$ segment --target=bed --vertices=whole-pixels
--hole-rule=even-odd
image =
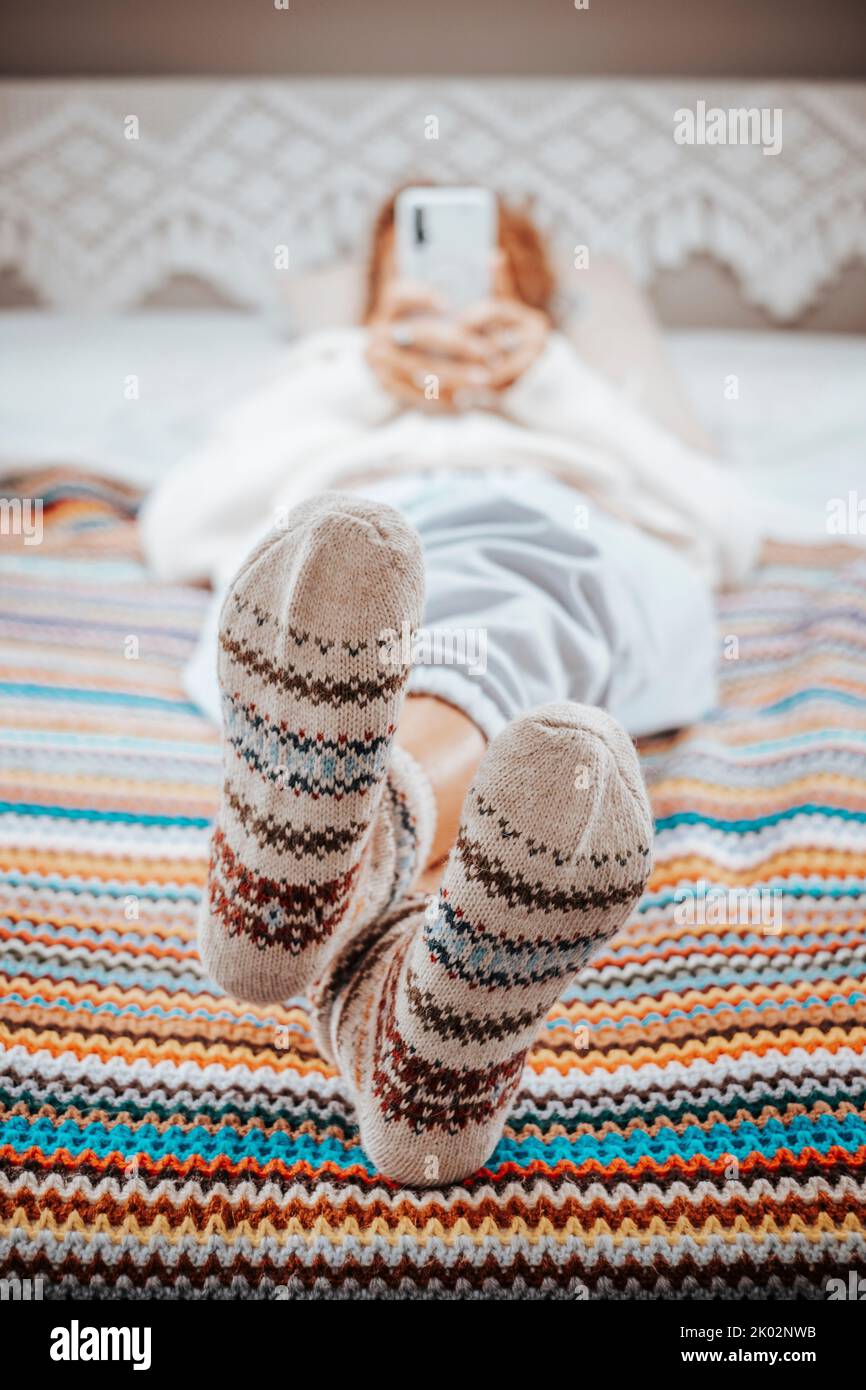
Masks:
[[[44,498],[43,545],[6,547],[0,561],[0,968],[2,972],[0,1177],[1,1275],[42,1276],[47,1297],[683,1297],[822,1298],[827,1280],[862,1267],[866,1105],[866,926],[866,558],[825,536],[799,548],[779,548],[747,589],[721,601],[720,634],[738,638],[738,659],[722,662],[723,703],[701,726],[641,746],[657,822],[657,868],[638,912],[550,1014],[533,1050],[507,1130],[488,1167],[464,1185],[419,1194],[380,1180],[359,1147],[353,1112],[339,1077],[317,1057],[303,1000],[265,1011],[222,997],[202,975],[193,935],[220,772],[217,732],[185,698],[180,679],[208,599],[205,591],[157,585],[141,567],[134,516],[146,477],[199,428],[221,393],[280,350],[269,327],[244,316],[187,315],[173,330],[175,372],[161,374],[157,348],[169,327],[148,314],[92,323],[73,353],[68,319],[2,316],[17,345],[2,433],[19,464],[4,480],[3,495]],[[745,469],[763,460],[763,487],[790,494],[790,449],[797,447],[804,492],[848,486],[861,460],[865,395],[853,390],[866,356],[862,339],[675,334],[670,345],[703,420]],[[810,437],[799,420],[787,444],[780,431],[800,371],[816,392]],[[748,387],[745,409],[727,414],[717,379],[734,352]],[[137,402],[105,400],[104,383],[128,360],[148,387]],[[746,889],[738,920],[718,920],[713,885]],[[46,416],[34,367],[52,365],[60,408]]]
[[[716,84],[719,104],[784,106],[786,146],[777,160],[755,150],[673,150],[670,112],[709,96],[704,83],[666,82],[4,83],[0,95],[0,303],[0,344],[6,390],[0,404],[0,499],[43,499],[42,544],[0,535],[0,1278],[42,1277],[45,1298],[825,1299],[829,1282],[866,1266],[866,554],[855,531],[866,471],[866,313],[864,309],[866,88],[838,83]],[[570,256],[576,238],[619,257],[656,292],[680,274],[680,303],[707,308],[688,276],[690,262],[706,253],[735,287],[739,310],[670,334],[667,345],[696,420],[767,504],[808,517],[797,542],[773,548],[748,586],[719,602],[722,702],[699,726],[641,744],[657,825],[656,870],[636,913],[551,1012],[532,1050],[504,1136],[487,1167],[465,1184],[419,1193],[381,1180],[362,1151],[342,1080],[317,1056],[304,1000],[265,1010],[227,999],[202,974],[194,930],[220,776],[218,732],[187,699],[181,678],[209,600],[205,590],[155,584],[138,556],[135,515],[142,495],[204,433],[219,404],[258,379],[284,346],[266,309],[274,303],[273,246],[287,242],[301,270],[342,253],[381,195],[418,168],[454,182],[496,174],[505,189],[531,198]],[[217,308],[166,308],[166,283],[192,273],[216,293]],[[848,502],[848,535],[829,534],[828,503]],[[424,141],[424,112],[440,114],[443,139]],[[141,141],[118,139],[129,111],[140,117]]]

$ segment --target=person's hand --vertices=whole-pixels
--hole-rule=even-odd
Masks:
[[[461,315],[459,322],[472,336],[473,341],[481,340],[486,346],[485,360],[488,389],[494,392],[503,391],[515,383],[540,355],[545,345],[549,329],[545,315],[522,302],[510,299],[492,299],[471,307]]]
[[[487,365],[488,342],[466,325],[446,316],[442,299],[425,287],[395,280],[385,292],[381,312],[370,326],[366,360],[387,392],[406,405],[429,409],[455,409],[473,396],[481,396],[489,390],[490,377]]]
[[[477,406],[495,405],[498,393],[512,385],[541,354],[550,328],[546,316],[512,296],[504,256],[500,251],[495,258],[492,297],[470,307],[455,317],[448,317],[442,298],[424,286],[394,281],[384,294],[382,308],[370,328],[366,359],[386,390],[403,403],[416,408],[457,410]]]
[[[457,321],[472,335],[474,341],[481,340],[486,346],[486,361],[489,389],[497,393],[514,384],[539,356],[546,344],[550,323],[544,314],[531,308],[522,301],[507,294],[507,274],[503,255],[499,252],[494,275],[494,297],[466,309]]]

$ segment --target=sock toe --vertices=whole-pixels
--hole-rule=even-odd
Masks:
[[[494,740],[467,796],[458,843],[475,862],[479,854],[489,866],[529,883],[535,880],[567,889],[583,864],[594,858],[599,868],[608,860],[619,871],[631,864],[632,874],[622,888],[640,891],[651,869],[653,819],[634,744],[619,724],[608,713],[576,702],[545,705],[513,722]]]

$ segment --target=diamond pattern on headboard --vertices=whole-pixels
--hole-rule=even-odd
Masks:
[[[782,322],[798,316],[847,263],[866,258],[866,84],[536,80],[227,81],[161,80],[4,83],[0,92],[0,266],[9,267],[51,307],[119,310],[133,305],[174,274],[194,274],[233,300],[264,307],[274,298],[275,247],[287,247],[290,269],[298,270],[360,247],[376,204],[395,184],[417,176],[457,182],[486,181],[512,197],[531,199],[537,216],[565,255],[576,245],[621,256],[643,284],[698,252],[708,254],[732,270],[746,299]],[[782,108],[783,150],[768,157],[759,145],[678,145],[673,139],[674,111],[701,102],[720,107]]]

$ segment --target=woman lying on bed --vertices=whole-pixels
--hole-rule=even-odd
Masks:
[[[213,581],[220,606],[190,679],[198,702],[223,715],[225,779],[200,927],[201,955],[211,977],[237,997],[266,1004],[304,993],[312,999],[318,1044],[340,1070],[357,1103],[363,1148],[385,1175],[408,1184],[435,1184],[467,1177],[491,1156],[520,1079],[525,1055],[545,1015],[577,970],[623,924],[643,891],[651,866],[653,825],[632,737],[692,722],[714,704],[717,649],[711,590],[745,575],[757,550],[746,499],[715,462],[666,433],[587,366],[549,320],[554,277],[530,220],[502,206],[493,298],[456,317],[422,287],[399,283],[394,271],[394,202],[376,221],[365,326],[315,335],[289,350],[275,379],[226,418],[210,443],[151,497],[141,522],[147,557],[165,578]],[[439,893],[428,905],[413,891],[420,874],[450,853]]]

